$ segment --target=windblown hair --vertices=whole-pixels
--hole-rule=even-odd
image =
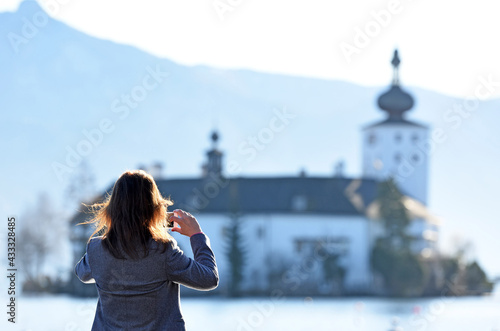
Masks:
[[[101,234],[104,245],[112,254],[116,258],[125,259],[120,251],[119,246],[133,259],[139,258],[138,246],[142,246],[146,257],[149,252],[148,242],[152,238],[159,243],[169,243],[172,239],[166,228],[167,207],[173,205],[173,201],[162,197],[152,176],[141,170],[125,171],[115,183],[111,194],[101,203],[96,203],[88,206],[93,216],[91,220],[79,224],[95,224],[96,228],[89,240],[97,234]]]

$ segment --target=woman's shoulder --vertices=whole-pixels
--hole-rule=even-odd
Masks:
[[[87,251],[94,249],[101,246],[104,238],[103,236],[94,236],[89,239],[87,243]]]
[[[151,248],[156,249],[161,249],[165,248],[168,249],[166,250],[171,249],[177,246],[177,241],[172,237],[167,241],[161,241],[151,238]]]
[[[88,245],[94,244],[101,243],[104,237],[102,236],[93,236],[95,237],[91,237],[88,242]]]
[[[151,252],[157,252],[162,254],[171,252],[174,250],[178,249],[178,243],[172,236],[168,241],[164,242],[150,238],[147,244],[148,250]],[[103,240],[106,238],[102,236],[94,236],[88,241],[87,246],[87,252],[91,251],[96,252],[100,251],[105,250]],[[140,244],[137,243],[137,246],[140,247]]]

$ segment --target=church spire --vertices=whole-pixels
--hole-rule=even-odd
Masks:
[[[393,70],[393,80],[392,85],[399,85],[399,68],[400,60],[397,49],[395,49],[392,61],[391,60],[391,64],[393,65],[394,72]]]
[[[398,50],[396,49],[393,56],[391,63],[393,67],[393,77],[392,84],[389,90],[381,95],[378,99],[377,103],[380,108],[388,113],[388,121],[399,121],[403,119],[403,113],[409,110],[413,107],[414,103],[413,97],[409,94],[401,89],[400,85],[399,74],[399,66],[401,61],[399,57]]]

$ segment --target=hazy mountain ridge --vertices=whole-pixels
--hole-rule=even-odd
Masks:
[[[226,70],[200,66],[188,67],[144,53],[136,48],[88,36],[56,20],[50,19],[28,43],[19,45],[19,52],[15,53],[8,38],[0,38],[0,102],[3,118],[0,125],[3,137],[0,152],[10,161],[2,163],[2,208],[10,213],[20,213],[39,191],[46,190],[57,199],[62,197],[67,181],[59,181],[52,167],[55,161],[64,165],[69,149],[75,149],[86,137],[81,131],[98,129],[102,119],[108,119],[114,128],[111,133],[103,133],[101,141],[86,158],[97,176],[97,187],[102,189],[115,179],[122,170],[158,160],[166,162],[166,176],[198,176],[209,144],[208,135],[216,126],[221,134],[220,148],[225,152],[225,161],[234,160],[242,166],[242,174],[296,174],[303,166],[308,173],[327,175],[333,174],[333,163],[340,159],[347,160],[347,175],[360,176],[361,142],[360,129],[371,122],[382,119],[385,114],[376,108],[376,97],[388,87],[365,87],[346,82],[263,73],[246,70]],[[484,205],[492,196],[500,180],[489,176],[498,162],[499,132],[494,128],[500,119],[498,112],[499,100],[484,102],[455,128],[456,121],[444,113],[454,105],[464,101],[423,89],[405,86],[415,97],[416,105],[407,117],[444,130],[449,136],[448,140],[436,149],[431,160],[430,185],[430,204],[440,215],[450,219],[471,217],[472,209],[456,211],[456,205]],[[251,160],[239,151],[239,147],[268,125],[277,108],[295,115],[284,131],[275,133],[273,140]],[[126,107],[122,97],[143,84],[145,77],[156,71],[169,73],[135,108],[128,107],[128,113],[117,111],[117,106]],[[30,17],[41,10],[39,6],[24,2],[16,13],[0,13],[0,35],[5,36],[22,31],[23,18]],[[481,191],[473,196],[460,193],[466,183]],[[482,219],[492,217],[487,209],[473,216]],[[457,226],[466,226],[466,221],[459,221]]]

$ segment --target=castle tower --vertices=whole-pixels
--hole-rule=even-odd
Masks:
[[[428,127],[405,118],[405,113],[414,106],[414,98],[400,87],[399,72],[400,58],[396,49],[391,63],[394,71],[392,83],[388,91],[380,95],[377,101],[379,108],[387,114],[386,119],[364,127],[362,131],[363,139],[362,147],[363,159],[363,177],[383,180],[392,176],[404,194],[416,199],[427,206],[428,166],[428,154],[423,147],[428,138]]]
[[[223,153],[217,149],[217,142],[219,138],[217,131],[213,131],[211,135],[212,145],[212,149],[207,152],[207,162],[203,166],[203,177],[212,176],[220,177],[222,174],[222,159]]]

